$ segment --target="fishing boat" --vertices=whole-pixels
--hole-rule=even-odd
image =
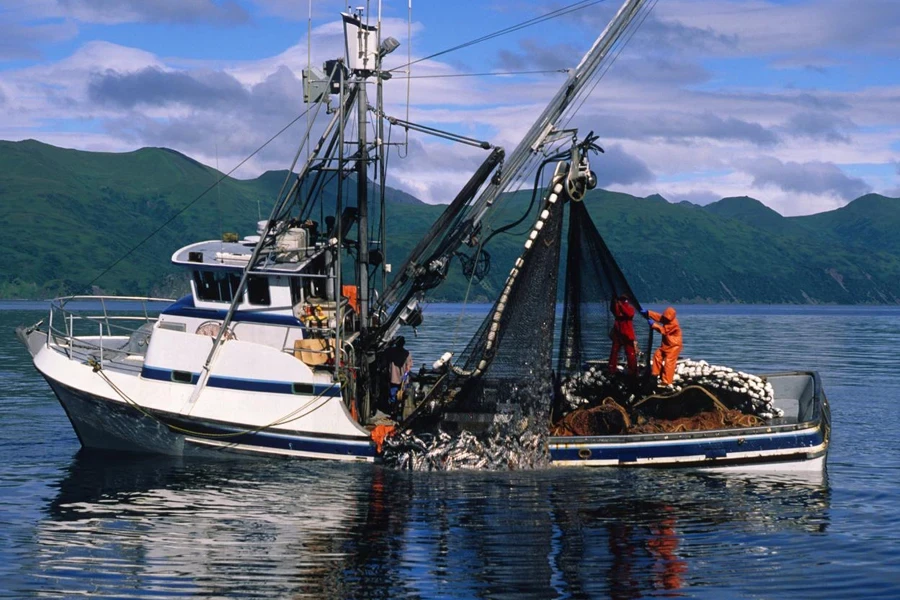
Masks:
[[[497,416],[547,410],[556,379],[609,352],[595,342],[608,332],[607,297],[631,290],[583,209],[585,194],[597,184],[589,158],[601,152],[595,136],[564,127],[650,7],[644,0],[626,0],[514,150],[508,153],[503,148],[385,114],[381,88],[390,77],[381,60],[399,45],[360,10],[343,14],[346,56],[304,71],[304,97],[314,114],[331,114],[315,144],[307,144],[307,161],[292,165],[268,219],[259,222],[254,235],[196,242],[175,251],[170,261],[183,270],[192,291],[181,299],[90,296],[54,300],[47,320],[16,331],[63,407],[85,448],[182,456],[261,455],[371,462],[381,459],[383,439],[399,429],[434,427],[465,429],[495,421]],[[552,465],[705,466],[796,464],[821,468],[829,441],[828,404],[816,373],[770,375],[776,405],[786,413],[757,427],[656,435],[549,437],[546,445]],[[516,223],[490,230],[486,220],[530,175],[552,169],[551,183],[543,192],[526,239],[488,318],[458,358],[448,351],[430,370],[413,375],[399,423],[372,420],[386,381],[385,355],[403,327],[420,326],[427,296],[445,280],[455,258],[471,282],[485,276],[490,239]],[[385,231],[386,124],[484,148],[488,156],[394,273],[383,258],[390,241]],[[551,367],[564,214],[569,213],[567,296],[557,371]],[[594,259],[571,253],[600,245],[614,277],[587,276]],[[322,224],[311,219],[314,214],[329,214]],[[382,224],[372,229],[371,208]],[[377,88],[371,107],[367,87]],[[375,180],[382,186],[378,195],[371,192]],[[377,133],[374,141],[366,138],[371,126]],[[535,178],[534,199],[542,191]],[[312,124],[303,139],[312,141]],[[97,312],[79,310],[86,303]]]

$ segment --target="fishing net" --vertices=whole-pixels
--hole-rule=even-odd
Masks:
[[[551,410],[550,401],[554,396],[553,352],[560,270],[564,206],[569,206],[564,307],[558,364],[559,375],[566,377],[583,370],[588,362],[602,363],[605,370],[613,345],[609,333],[614,323],[610,303],[620,296],[627,296],[636,312],[634,327],[639,339],[649,340],[649,327],[639,314],[640,306],[621,271],[581,202],[565,202],[561,192],[560,177],[556,177],[542,205],[540,215],[530,233],[524,249],[491,311],[456,362],[442,395],[444,410],[473,413],[496,413],[508,410],[544,415],[545,423]]]
[[[562,226],[563,198],[551,190],[542,207],[540,215],[530,233],[522,254],[517,260],[497,301],[460,357],[454,370],[455,381],[461,387],[454,402],[457,410],[472,412],[497,412],[499,405],[505,404],[525,408],[527,412],[548,412],[552,389],[552,358]]]
[[[584,436],[689,432],[728,428],[743,428],[759,426],[764,422],[761,418],[726,406],[714,395],[700,386],[692,386],[674,395],[653,395],[636,402],[627,409],[608,396],[598,406],[577,408],[556,422],[551,429],[551,436]]]
[[[640,352],[644,351],[644,363],[649,352],[650,327],[640,315],[641,306],[611,253],[596,228],[583,202],[569,202],[569,227],[567,245],[564,303],[558,360],[558,373],[564,377],[584,370],[590,362],[605,365],[609,360],[613,344],[611,331],[615,322],[611,308],[612,301],[625,294],[635,310],[633,325],[639,348],[638,362],[642,362]],[[624,357],[617,362],[624,364]]]

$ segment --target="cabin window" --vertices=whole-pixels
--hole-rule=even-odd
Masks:
[[[173,370],[171,374],[172,381],[182,383],[193,383],[193,378],[192,373],[184,371]]]
[[[194,271],[194,277],[198,298],[203,301],[222,302],[230,302],[232,301],[239,286],[240,278],[237,274],[220,271]]]
[[[301,394],[310,395],[314,394],[315,389],[313,384],[303,383],[296,383],[296,382],[292,384],[292,390],[294,394]]]
[[[260,305],[269,306],[271,302],[268,277],[256,276],[249,276],[247,286],[247,291],[249,303],[255,305]]]

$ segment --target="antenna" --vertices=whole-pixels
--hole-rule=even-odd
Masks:
[[[221,179],[217,176],[220,175],[218,156],[218,146],[216,141],[215,148],[216,165],[217,179],[216,183],[218,218],[218,236],[221,237],[224,233],[222,221],[222,212],[220,188]]]

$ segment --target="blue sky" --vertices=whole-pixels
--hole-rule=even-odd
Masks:
[[[900,197],[900,0],[661,0],[573,122],[597,133],[607,152],[595,165],[602,186],[644,196],[656,192],[673,201],[707,202],[734,195],[752,195],[786,216],[834,209],[869,191]],[[341,54],[339,16],[345,2],[314,0],[299,0],[0,0],[0,140],[36,139],[64,147],[117,152],[148,146],[169,146],[226,172],[302,111],[300,73],[307,63],[310,26],[312,65]],[[414,65],[410,87],[409,119],[480,137],[511,149],[564,79],[558,70],[574,66],[619,5],[619,0],[605,0],[547,22]],[[573,3],[511,0],[412,0],[412,38],[407,37],[408,0],[382,0],[385,30],[404,44],[389,58],[395,64],[426,56]],[[484,156],[480,151],[412,134],[406,158],[393,158],[390,184],[430,202],[448,202]],[[242,168],[237,176],[253,177],[266,170],[287,167],[303,128],[302,122]],[[396,77],[387,92],[388,113],[406,115],[406,82]],[[547,73],[478,77],[421,77],[427,75],[544,71]],[[376,14],[379,2],[357,2]]]

